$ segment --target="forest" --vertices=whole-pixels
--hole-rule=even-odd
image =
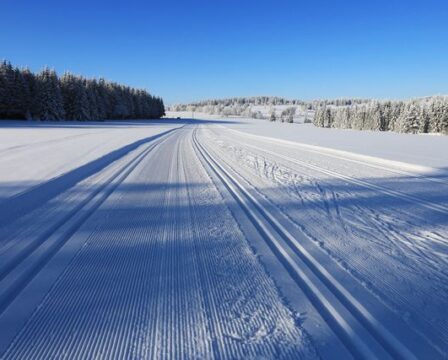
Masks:
[[[169,107],[169,111],[177,112],[182,111],[198,112],[216,115],[229,116],[240,116],[261,119],[271,119],[272,115],[275,111],[274,107],[283,106],[288,106],[290,110],[280,116],[282,119],[286,116],[290,116],[291,109],[298,109],[299,107],[304,110],[313,110],[322,106],[332,105],[337,106],[343,106],[366,103],[371,100],[365,99],[349,99],[315,100],[309,101],[294,99],[293,100],[280,97],[268,96],[257,96],[255,97],[238,97],[222,99],[213,99],[183,104],[175,104]],[[268,111],[260,111],[260,107],[264,108],[268,108]]]
[[[321,106],[316,110],[313,121],[314,125],[321,127],[334,128],[342,128],[362,130],[390,131],[406,133],[437,133],[448,134],[448,96],[434,96],[404,101],[371,101],[367,103],[348,106],[333,107],[331,106]]]
[[[150,94],[145,89],[138,89],[114,82],[108,81],[102,78],[92,79],[66,72],[60,78],[55,71],[47,67],[38,73],[33,73],[27,68],[20,68],[12,66],[7,60],[0,62],[0,119],[51,120],[66,120],[89,121],[112,119],[150,119],[162,117],[165,113],[163,100]]]
[[[220,106],[224,107],[233,106],[255,105],[256,106],[260,105],[264,106],[283,105],[298,105],[307,106],[311,109],[324,105],[333,105],[337,106],[357,104],[368,102],[368,99],[343,99],[345,98],[328,100],[328,99],[307,101],[304,100],[294,99],[293,100],[280,97],[268,96],[258,96],[254,97],[238,97],[223,99],[213,99],[189,103],[190,104],[176,104],[171,107],[171,111],[185,111],[189,108],[198,108],[210,106]]]
[[[448,134],[448,96],[434,96],[412,99],[404,101],[380,100],[350,98],[314,100],[290,100],[279,97],[247,97],[200,101],[188,104],[178,104],[170,107],[170,111],[191,111],[224,116],[237,116],[274,121],[287,122],[291,123],[300,119],[298,122],[312,122],[317,127],[340,128],[362,130],[389,131],[408,133],[435,133]]]

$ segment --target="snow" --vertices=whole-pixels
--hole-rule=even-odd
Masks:
[[[202,119],[218,119],[230,122],[226,127],[250,134],[303,144],[338,150],[350,153],[410,164],[423,168],[423,171],[442,170],[448,169],[448,137],[442,135],[412,134],[404,134],[388,132],[361,131],[346,129],[332,129],[316,127],[311,124],[293,124],[274,122],[259,119],[233,118],[228,119],[218,116],[212,116],[205,114],[195,113],[195,118]],[[169,112],[168,117],[175,117],[190,118],[192,112]]]
[[[369,131],[346,130],[319,128],[309,124],[292,124],[293,128],[287,128],[286,124],[270,124],[265,122],[256,126],[243,124],[239,126],[233,125],[234,129],[258,135],[267,136],[300,143],[335,149],[394,161],[398,161],[422,166],[442,169],[448,167],[448,139],[444,136],[419,135],[394,133],[390,132],[384,133]]]
[[[0,124],[0,334],[0,358],[112,358],[326,358],[445,358],[448,344],[448,256],[448,164],[447,137],[319,129],[303,124],[274,124],[263,120],[206,118],[210,121],[172,120],[87,123],[65,122],[5,122]]]
[[[144,122],[129,122],[123,123],[115,122],[87,123],[77,122],[70,123],[26,122],[2,122],[0,134],[1,174],[2,186],[0,192],[0,200],[21,192],[30,187],[79,167],[112,151],[148,136],[154,135],[181,125],[167,122],[160,123],[154,122],[150,125],[146,126]]]

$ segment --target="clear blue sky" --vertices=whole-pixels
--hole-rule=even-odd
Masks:
[[[88,76],[101,76],[133,86],[143,87],[164,98],[166,103],[235,96],[275,95],[302,99],[348,97],[402,98],[448,93],[448,0],[356,0],[259,1],[231,0],[176,1],[52,0],[2,0],[1,5],[0,36],[0,56],[19,66],[27,65],[33,70],[39,70],[46,64],[61,72],[68,70]]]

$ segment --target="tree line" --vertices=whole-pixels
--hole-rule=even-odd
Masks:
[[[201,101],[185,104],[176,104],[169,107],[169,111],[182,112],[197,112],[206,114],[223,116],[228,117],[233,116],[257,119],[264,119],[272,121],[293,122],[295,118],[303,118],[305,122],[310,122],[315,109],[324,106],[343,106],[366,103],[371,100],[351,98],[343,99],[328,99],[307,101],[303,100],[291,100],[280,97],[264,96],[258,96],[256,97],[239,97],[223,99],[216,99]]]
[[[299,106],[304,110],[313,110],[322,106],[332,105],[337,106],[342,106],[366,103],[371,100],[365,99],[333,99],[313,100],[309,101],[296,99],[292,100],[280,97],[264,96],[259,96],[255,97],[239,97],[223,99],[214,99],[183,104],[177,104],[173,105],[168,109],[171,111],[191,111],[228,116],[244,116],[258,118],[261,114],[252,108],[255,106],[266,106],[270,107],[280,105]]]
[[[36,74],[25,68],[13,67],[9,61],[1,61],[0,66],[0,119],[71,120],[87,121],[111,119],[138,119],[161,118],[165,113],[163,99],[150,95],[146,90],[133,88],[119,83],[108,81],[102,78],[96,79],[89,79],[66,72],[60,78],[55,71],[47,67],[40,72]]]
[[[430,97],[405,101],[370,101],[369,103],[338,107],[326,106],[321,106],[316,110],[313,121],[314,125],[321,127],[334,128],[342,128],[362,130],[393,131],[407,133],[439,133],[448,134],[448,96],[435,96]]]

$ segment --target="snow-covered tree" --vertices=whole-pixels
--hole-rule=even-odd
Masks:
[[[28,69],[22,69],[14,68],[8,61],[1,61],[0,66],[0,119],[29,119],[33,118],[44,120],[88,120],[136,118],[159,118],[165,114],[163,100],[153,96],[143,89],[136,89],[102,79],[88,79],[68,73],[59,78],[53,69],[46,68],[36,75]]]
[[[91,120],[90,116],[89,101],[84,79],[67,72],[60,78],[64,107],[66,115],[66,119],[71,120]]]
[[[21,72],[19,69],[15,68],[8,62],[5,61],[0,64],[0,118],[11,118],[15,119],[26,118],[28,108],[27,104],[29,97],[30,99],[29,89]]]
[[[419,110],[414,104],[410,103],[405,108],[399,118],[400,132],[411,133],[417,133],[419,129],[420,125]]]
[[[42,120],[61,120],[65,118],[65,113],[59,80],[55,71],[50,69],[47,67],[37,75],[38,84],[37,89],[38,118]]]
[[[349,106],[329,107],[324,104],[316,110],[313,122],[316,126],[324,127],[351,128],[361,130],[369,130],[392,131],[416,133],[433,132],[446,133],[448,105],[448,96],[439,96],[430,98],[416,99],[405,102],[401,101],[376,101]]]
[[[26,109],[25,118],[29,120],[37,117],[38,112],[37,95],[37,82],[35,74],[31,72],[27,67],[21,71],[24,81],[26,85],[27,92],[26,99]]]

